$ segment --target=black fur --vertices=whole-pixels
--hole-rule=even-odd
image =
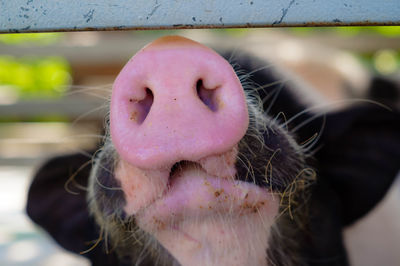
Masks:
[[[299,155],[297,151],[272,130],[263,138],[269,149],[257,149],[257,142],[251,139],[251,134],[242,142],[251,146],[251,150],[259,150],[257,154],[246,153],[246,147],[240,146],[241,151],[251,162],[256,172],[255,181],[259,186],[266,186],[276,191],[283,191],[293,179],[284,179],[283,176],[294,177],[302,167],[310,165],[316,170],[317,178],[308,191],[307,201],[297,206],[296,213],[304,213],[298,221],[296,217],[287,217],[282,223],[282,229],[288,228],[287,237],[297,242],[298,251],[294,256],[305,265],[348,265],[347,255],[343,244],[342,229],[368,213],[383,197],[392,183],[400,167],[400,114],[395,105],[399,99],[385,100],[388,107],[394,106],[391,111],[370,103],[364,103],[314,119],[299,129],[293,137],[299,144],[322,130],[313,156],[305,156],[292,165],[286,154]],[[87,250],[99,236],[100,230],[88,213],[85,191],[80,191],[78,195],[73,195],[65,191],[64,184],[75,171],[90,159],[82,155],[77,154],[52,159],[38,171],[31,186],[28,198],[28,214],[34,221],[47,230],[60,245],[75,253]],[[264,98],[274,93],[279,93],[273,103],[266,101],[263,107],[273,119],[282,112],[289,118],[305,110],[307,106],[299,100],[296,84],[285,82],[259,90],[260,97]],[[103,243],[84,255],[90,259],[94,265],[125,265],[129,261],[117,257],[114,251],[105,254]],[[261,86],[285,79],[270,67],[253,73],[250,78],[253,83]],[[281,164],[288,167],[277,167],[288,171],[282,173],[275,183],[265,183],[265,164],[271,159],[277,164]],[[244,56],[236,58],[235,63],[243,71],[248,73],[267,64],[254,58]],[[116,209],[114,204],[121,205],[124,201],[122,191],[108,191],[115,200],[111,202],[105,201],[100,203],[103,212],[107,213]],[[307,111],[288,125],[289,130],[312,118],[314,114]],[[75,179],[86,187],[91,164],[79,171]],[[114,178],[108,179],[113,174],[106,171],[100,176],[101,182],[115,188]],[[282,255],[272,250],[268,253],[277,266]],[[238,174],[243,177],[248,167],[237,162]],[[271,156],[277,149],[285,151]],[[370,92],[372,96],[376,95],[373,86]],[[141,265],[152,265],[150,260]],[[107,164],[111,170],[113,165]]]

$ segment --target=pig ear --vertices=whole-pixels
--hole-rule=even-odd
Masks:
[[[79,154],[71,155],[53,158],[40,168],[34,178],[29,190],[27,206],[27,212],[31,219],[45,230],[64,248],[75,253],[79,253],[87,250],[91,248],[99,237],[99,230],[94,221],[89,215],[86,200],[86,191],[77,187],[86,188],[91,167],[90,157]],[[101,244],[85,254],[95,265],[117,265],[115,253],[107,254],[102,250]],[[73,182],[68,185],[70,191],[66,190],[65,185],[72,174],[76,174]]]
[[[383,198],[399,171],[400,167],[400,110],[388,110],[380,106],[368,104],[363,106],[353,107],[343,111],[331,114],[326,117],[326,124],[322,138],[322,147],[315,155],[318,162],[318,168],[319,176],[327,181],[339,196],[341,202],[342,214],[344,225],[348,225],[364,215],[369,211]]]

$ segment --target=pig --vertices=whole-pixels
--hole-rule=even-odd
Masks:
[[[239,56],[229,61],[208,47],[180,36],[167,36],[158,39],[141,49],[122,69],[113,86],[105,140],[100,149],[92,152],[91,161],[84,154],[73,154],[53,158],[39,169],[31,185],[28,197],[27,211],[32,220],[44,228],[64,248],[89,258],[94,265],[349,265],[341,231],[369,212],[383,197],[395,178],[400,166],[400,112],[395,106],[396,99],[380,104],[371,100],[361,100],[343,109],[329,112],[319,111],[304,100],[306,91],[297,83],[288,81],[284,73],[251,56]],[[80,184],[76,188],[71,183]]]

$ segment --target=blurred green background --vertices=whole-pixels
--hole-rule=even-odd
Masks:
[[[45,56],[41,57],[35,56],[11,56],[6,54],[2,54],[0,49],[0,93],[6,93],[11,94],[18,99],[59,98],[63,96],[68,90],[68,86],[72,84],[71,75],[71,68],[67,59],[60,56]],[[387,38],[400,39],[400,27],[392,26],[384,27],[359,27],[299,28],[281,29],[281,31],[287,32],[296,36],[328,35],[336,35],[341,38],[354,37],[364,35],[374,36],[377,38]],[[355,54],[366,66],[377,73],[385,75],[391,74],[399,71],[400,65],[400,44],[398,49],[382,49],[371,52],[360,52]],[[31,33],[29,34],[6,34],[0,35],[0,43],[9,46],[49,46],[63,41],[64,38],[67,33]],[[213,30],[212,32],[216,34],[225,34],[239,37],[247,33],[248,29],[228,29],[224,30]],[[143,35],[157,35],[162,31],[143,31],[129,33],[139,38]]]

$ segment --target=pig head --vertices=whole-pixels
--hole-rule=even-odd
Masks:
[[[209,48],[183,37],[169,36],[158,39],[142,49],[123,67],[114,84],[111,98],[108,133],[104,145],[93,155],[93,166],[80,170],[75,178],[89,188],[78,195],[67,194],[60,185],[68,179],[71,169],[77,169],[87,160],[83,156],[73,155],[54,159],[40,169],[31,187],[28,204],[28,212],[33,219],[47,229],[54,238],[66,248],[75,252],[82,252],[97,265],[347,265],[347,258],[341,234],[342,229],[366,213],[382,198],[400,167],[400,118],[398,110],[389,111],[381,106],[372,104],[357,105],[339,112],[318,114],[311,112],[299,97],[300,86],[291,82],[276,83],[284,78],[272,69],[262,68],[264,63],[250,57],[237,58],[235,64],[241,69],[236,72],[225,59]],[[88,240],[97,240],[90,245],[86,245]]]

